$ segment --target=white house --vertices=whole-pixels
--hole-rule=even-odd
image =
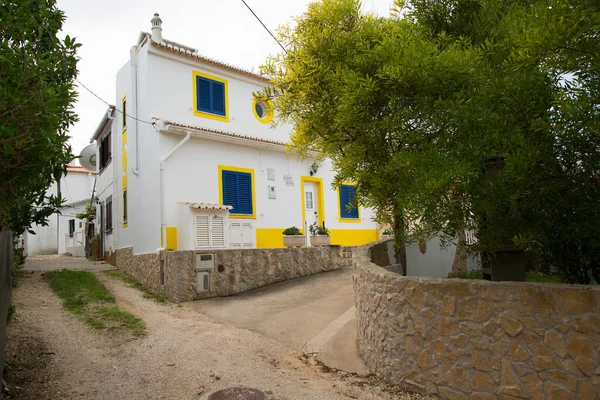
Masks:
[[[32,226],[33,234],[26,232],[23,236],[23,244],[25,251],[28,255],[47,254],[61,254],[69,252],[77,256],[83,256],[84,242],[85,221],[76,218],[77,214],[83,212],[87,203],[89,203],[92,193],[95,175],[76,165],[68,165],[67,174],[61,178],[59,186],[54,182],[47,191],[48,195],[52,194],[56,196],[59,192],[65,200],[64,206],[59,209],[60,213],[55,213],[49,217],[47,226],[36,225]]]
[[[141,33],[135,46],[131,47],[130,60],[116,75],[117,106],[108,109],[91,139],[97,143],[97,180],[96,191],[103,222],[101,226],[105,252],[132,246],[135,254],[153,252],[161,248],[182,250],[216,248],[267,248],[283,246],[282,230],[293,225],[301,229],[315,222],[330,229],[332,245],[359,245],[378,239],[378,226],[372,220],[374,214],[371,209],[360,207],[349,210],[346,206],[353,195],[354,188],[351,183],[335,189],[331,187],[334,176],[329,160],[317,165],[314,159],[301,160],[286,151],[285,145],[289,138],[290,126],[271,127],[273,112],[268,104],[257,104],[252,95],[270,84],[268,80],[259,75],[200,55],[197,50],[162,38],[161,20],[156,13],[152,21],[152,34]]]

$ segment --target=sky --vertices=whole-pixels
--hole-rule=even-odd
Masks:
[[[82,45],[79,50],[78,80],[110,105],[116,103],[115,85],[116,73],[128,61],[130,48],[135,45],[140,31],[151,32],[150,20],[157,11],[162,19],[163,38],[195,48],[202,55],[246,69],[258,71],[258,67],[271,55],[278,53],[281,49],[240,0],[57,0],[57,7],[65,12],[66,18],[62,34],[77,38]],[[71,145],[76,156],[86,146],[107,109],[107,105],[83,88],[78,87],[79,96],[75,108],[80,120],[70,128]],[[278,26],[291,23],[306,10],[310,0],[245,0],[248,4],[273,33]],[[393,0],[362,0],[363,10],[387,16]]]

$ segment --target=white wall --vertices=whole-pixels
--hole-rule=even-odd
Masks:
[[[151,50],[148,60],[149,64],[149,72],[148,79],[150,104],[148,117],[156,117],[195,126],[239,133],[250,136],[286,142],[292,126],[288,125],[281,126],[274,129],[268,124],[263,124],[255,118],[252,107],[253,97],[253,92],[259,91],[267,85],[265,81],[245,75],[232,72],[227,70],[193,58],[170,53],[163,50]],[[229,123],[194,115],[192,71],[198,71],[228,80],[228,107]]]
[[[280,152],[203,139],[192,138],[168,159],[165,166],[164,177],[165,224],[178,227],[178,245],[181,250],[191,248],[192,239],[190,233],[191,218],[187,206],[176,202],[202,202],[220,204],[218,176],[218,165],[254,169],[256,197],[256,220],[251,219],[256,229],[267,228],[284,229],[291,226],[302,227],[302,198],[300,176],[309,176],[310,167],[315,160],[309,159],[300,162],[295,156]],[[331,229],[377,229],[376,224],[371,221],[373,210],[361,208],[361,223],[342,223],[338,222],[339,203],[337,191],[331,189],[331,184],[334,174],[330,169],[329,164],[323,163],[315,177],[323,178],[325,203],[325,225]],[[182,140],[182,136],[164,135],[161,139],[163,152],[166,152]],[[268,199],[268,185],[276,186],[276,199]],[[294,187],[286,186],[283,177],[287,173],[293,177]],[[267,168],[275,169],[275,181],[268,181]]]

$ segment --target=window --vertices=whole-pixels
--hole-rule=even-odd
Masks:
[[[230,167],[219,167],[219,168],[221,188],[221,200],[222,204],[232,206],[230,213],[231,214],[241,218],[251,218],[255,217],[254,208],[253,170]]]
[[[194,79],[193,83],[194,87],[194,115],[228,122],[227,89],[227,81],[220,78],[194,71],[193,75]]]
[[[76,220],[72,219],[70,220],[69,221],[69,236],[72,237],[75,231],[75,221]]]
[[[264,102],[257,102],[256,99],[253,99],[252,106],[254,115],[257,120],[262,123],[267,124],[271,122],[274,116],[274,112],[272,102],[268,101]]]
[[[109,163],[111,159],[112,152],[111,151],[111,131],[105,137],[100,140],[100,147],[99,151],[100,159],[100,171],[102,171]]]
[[[128,221],[127,208],[127,189],[123,189],[123,224],[126,225],[127,225]]]
[[[359,219],[359,213],[356,198],[356,187],[353,185],[341,184],[339,192],[340,214],[340,219]]]
[[[125,129],[127,125],[127,117],[126,119],[127,111],[127,104],[125,96],[122,101],[122,123],[123,129]]]
[[[194,216],[195,234],[195,248],[218,247],[222,248],[225,247],[225,228],[224,230],[225,219],[223,215],[199,214]]]
[[[105,228],[105,232],[108,234],[112,233],[113,225],[112,217],[113,213],[112,208],[112,196],[109,196],[106,201],[106,215]]]

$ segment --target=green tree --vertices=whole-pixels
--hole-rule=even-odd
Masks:
[[[53,181],[57,182],[66,171],[66,166],[73,158],[68,141],[67,129],[77,120],[73,108],[76,97],[74,83],[77,73],[77,63],[76,50],[80,45],[67,35],[63,40],[57,36],[65,19],[63,12],[57,9],[54,0],[11,0],[0,3],[0,101],[0,229],[8,228],[18,235],[34,223],[44,224],[48,216],[55,212],[62,201],[58,196],[47,195],[47,189]]]
[[[405,246],[413,234],[422,234],[428,225],[411,223],[426,218],[424,198],[428,196],[448,197],[444,190],[454,178],[445,165],[450,161],[445,154],[436,153],[435,138],[444,135],[444,128],[433,117],[441,100],[451,97],[471,75],[470,66],[479,55],[462,42],[449,43],[441,53],[437,44],[427,39],[409,20],[401,19],[399,14],[386,18],[360,13],[360,2],[351,0],[326,0],[310,5],[307,12],[299,19],[295,28],[287,27],[280,32],[288,52],[270,60],[264,68],[275,86],[262,95],[273,98],[282,121],[292,122],[294,129],[290,142],[293,149],[303,154],[311,150],[331,159],[337,175],[334,185],[346,180],[356,182],[358,199],[363,205],[375,208],[379,220],[392,226],[395,234],[397,258],[406,273]],[[423,181],[424,170],[435,174],[428,183]]]

